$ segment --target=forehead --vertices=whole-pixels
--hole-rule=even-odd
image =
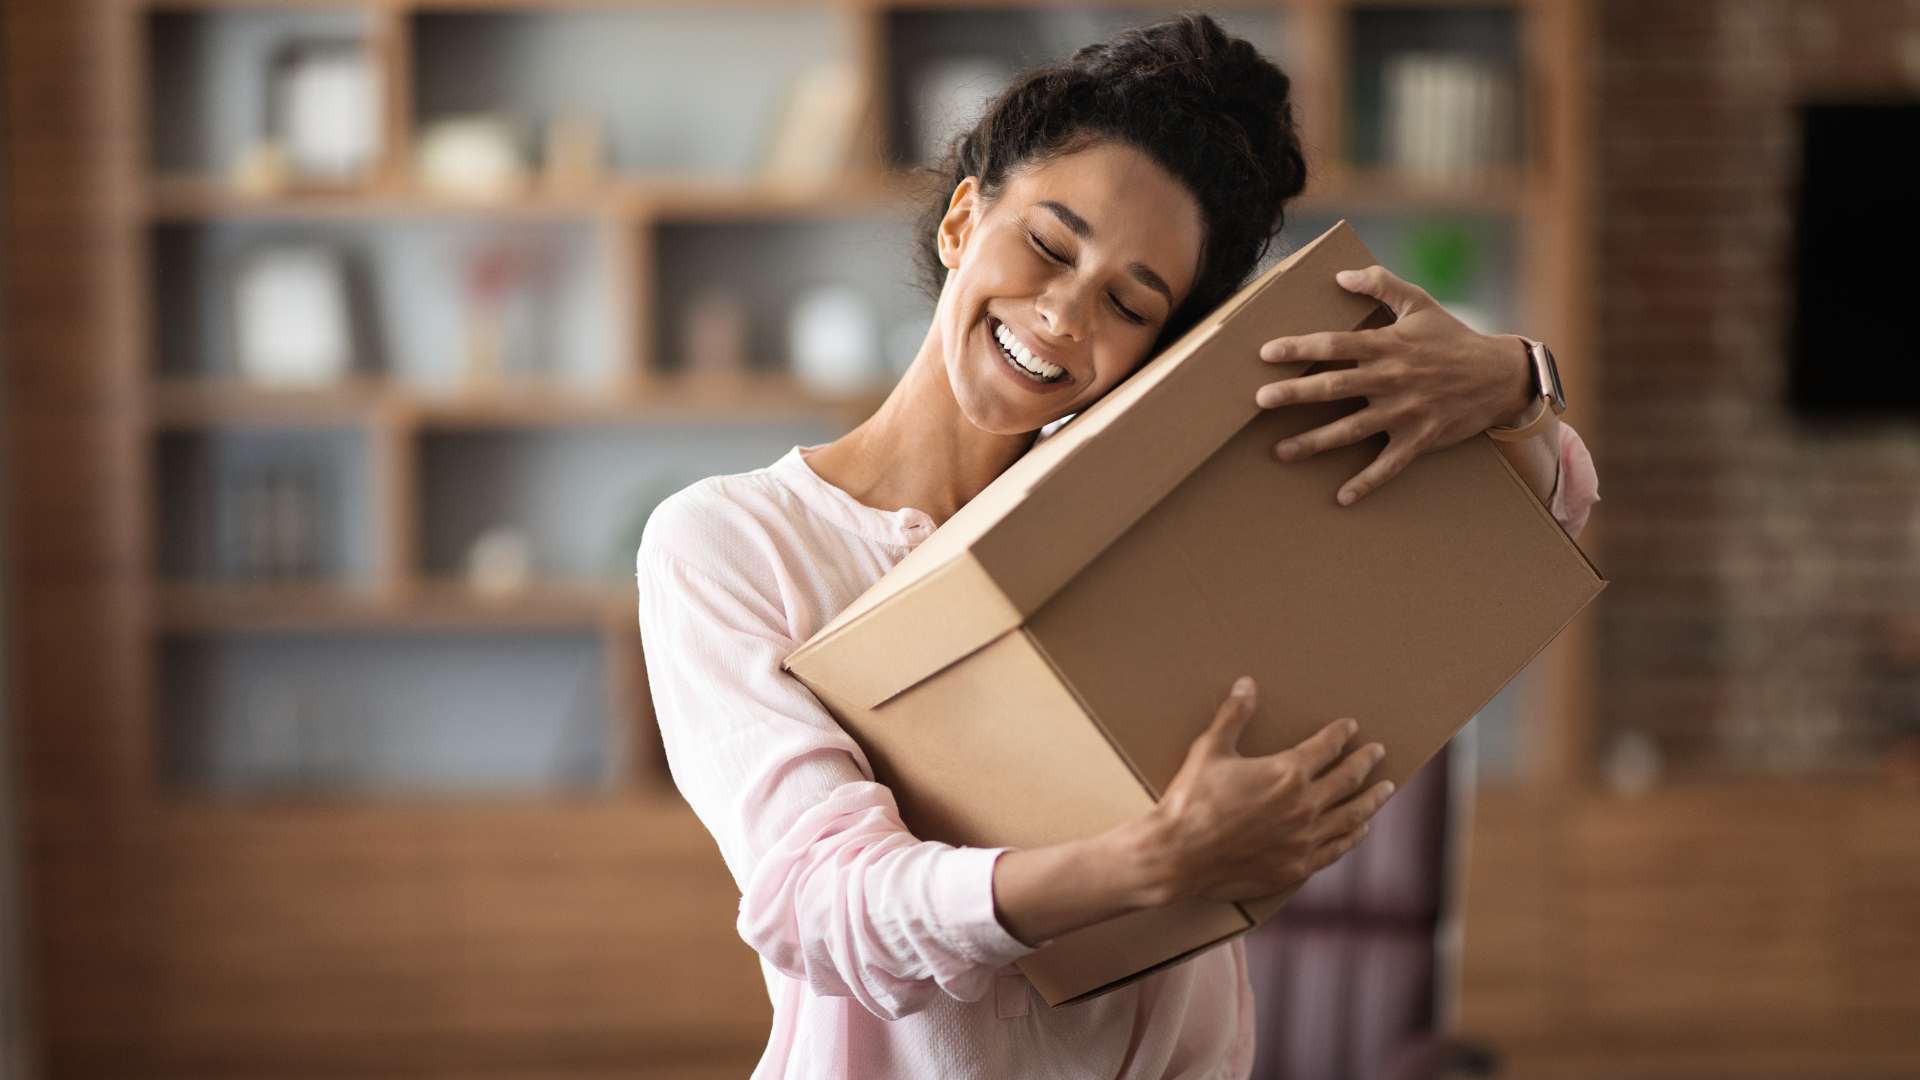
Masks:
[[[1203,229],[1199,205],[1187,188],[1145,153],[1123,143],[1104,141],[1019,171],[1007,183],[998,202],[1016,210],[1047,200],[1060,202],[1086,221],[1093,231],[1090,243],[1122,265],[1138,259],[1162,275],[1177,295],[1184,295],[1196,276]],[[1049,210],[1034,212],[1045,219],[1058,221]]]

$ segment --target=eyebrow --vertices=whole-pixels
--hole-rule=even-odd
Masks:
[[[1087,221],[1065,205],[1053,200],[1043,200],[1035,204],[1049,210],[1078,237],[1083,240],[1091,240],[1094,231]],[[1128,272],[1143,284],[1160,293],[1171,307],[1172,303],[1171,291],[1164,280],[1154,271],[1141,262],[1135,261],[1127,267]]]

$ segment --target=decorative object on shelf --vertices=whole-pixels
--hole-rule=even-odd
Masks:
[[[469,384],[489,384],[511,375],[543,375],[540,359],[544,358],[548,317],[548,289],[554,257],[545,244],[520,234],[485,240],[468,251],[462,270],[465,305],[465,346],[462,358],[462,379]]]
[[[355,181],[371,170],[381,150],[380,93],[378,69],[367,43],[355,38],[320,37],[296,39],[286,43],[273,55],[267,98],[267,137],[284,146],[291,172],[302,179],[338,183]]]
[[[543,160],[542,182],[549,190],[564,193],[582,193],[594,190],[604,182],[604,150],[599,121],[591,113],[571,111],[554,115],[546,125]]]
[[[484,531],[472,544],[468,553],[466,569],[469,585],[477,592],[492,595],[502,595],[517,592],[530,582],[532,561],[531,542],[524,529],[508,525],[498,525]]]
[[[314,386],[337,382],[352,368],[355,337],[344,254],[324,242],[280,242],[256,249],[241,257],[232,276],[231,290],[235,365],[240,375],[257,384],[276,386]]]
[[[704,378],[728,378],[744,375],[747,363],[748,311],[743,296],[731,290],[712,287],[699,294],[689,305],[682,328],[681,355],[686,373]]]
[[[850,397],[873,390],[881,377],[876,338],[879,332],[871,304],[859,290],[843,285],[818,286],[800,295],[792,308],[789,326],[789,354],[793,372],[808,393],[823,399]]]
[[[1513,82],[1502,68],[1476,57],[1444,53],[1408,52],[1390,57],[1383,66],[1383,160],[1386,165],[1426,179],[1456,181],[1513,159],[1515,124]]]
[[[843,177],[851,166],[868,105],[861,75],[851,64],[838,63],[814,67],[796,80],[779,110],[762,164],[762,175],[775,182],[805,185],[819,185]]]
[[[1471,302],[1480,259],[1476,237],[1468,226],[1458,220],[1439,218],[1412,224],[1403,245],[1407,279],[1421,286],[1457,318],[1481,333],[1491,333],[1492,319],[1485,309]]]
[[[217,576],[243,580],[310,579],[321,574],[321,540],[327,530],[329,514],[319,466],[309,461],[244,462],[228,469],[217,487],[215,568]]]
[[[511,197],[522,192],[528,184],[528,171],[520,150],[520,140],[512,122],[505,117],[478,115],[437,120],[421,136],[416,156],[417,180],[421,187],[432,192],[457,198],[496,199]]]
[[[995,57],[980,55],[954,57],[931,63],[918,74],[911,103],[915,146],[911,147],[919,164],[934,164],[943,159],[952,140],[963,128],[976,120],[988,102],[1003,89],[1016,72],[1014,67]]]
[[[238,193],[258,197],[279,194],[291,186],[292,176],[284,145],[278,139],[263,137],[248,142],[236,158],[230,176],[230,184]]]

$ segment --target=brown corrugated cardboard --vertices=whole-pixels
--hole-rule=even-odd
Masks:
[[[962,845],[1035,847],[1087,836],[1149,810],[1239,674],[1255,676],[1260,705],[1239,746],[1248,755],[1287,749],[1337,716],[1359,717],[1362,737],[1389,747],[1374,775],[1404,782],[1600,591],[1604,581],[1485,435],[1423,458],[1355,507],[1337,507],[1333,493],[1379,451],[1378,439],[1297,462],[1276,462],[1272,444],[1338,416],[1353,404],[1258,409],[1255,388],[1305,368],[1263,363],[1257,348],[1272,337],[1385,324],[1387,311],[1335,284],[1334,273],[1375,261],[1344,221],[1254,281],[1140,371],[1025,455],[785,662],[859,741],[916,835]],[[1124,916],[1062,937],[1018,962],[1043,997],[1054,1006],[1102,992],[1260,924],[1286,902],[1286,896],[1236,904],[1199,901]]]

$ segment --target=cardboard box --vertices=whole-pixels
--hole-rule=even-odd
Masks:
[[[788,659],[784,666],[811,689],[861,744],[916,835],[960,845],[1038,847],[1094,834],[1150,810],[1239,674],[1253,673],[1260,687],[1257,711],[1240,745],[1247,755],[1285,750],[1340,715],[1360,719],[1359,742],[1383,740],[1389,752],[1374,774],[1402,783],[1536,655],[1606,583],[1485,435],[1421,459],[1355,507],[1337,507],[1334,492],[1381,449],[1381,438],[1298,462],[1277,462],[1272,445],[1355,407],[1355,403],[1262,410],[1252,401],[1258,385],[1305,370],[1262,362],[1258,345],[1276,336],[1386,324],[1390,312],[1337,286],[1334,273],[1375,261],[1344,221],[1254,281],[1135,375],[1032,449]],[[1268,919],[1289,897],[1239,903],[1195,901],[1127,915],[1060,937],[1018,963],[1050,1005],[1079,1001],[1226,940]]]

